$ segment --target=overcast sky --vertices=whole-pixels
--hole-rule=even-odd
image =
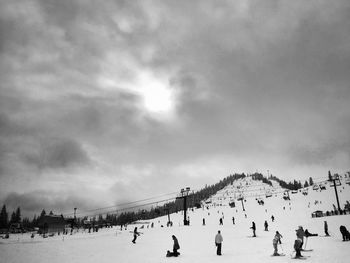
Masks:
[[[23,213],[32,214],[40,212],[42,208],[59,213],[70,212],[75,207],[81,210],[107,206],[177,191],[186,186],[196,189],[216,182],[234,172],[269,172],[285,180],[326,177],[328,170],[343,173],[350,169],[350,1],[309,0],[263,1],[259,0],[197,1],[160,1],[16,0],[0,0],[0,205],[5,204],[9,207],[21,206]]]

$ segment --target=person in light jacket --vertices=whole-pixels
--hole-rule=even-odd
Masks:
[[[219,230],[215,237],[215,244],[217,248],[217,255],[221,255],[219,256],[223,255],[221,254],[221,250],[223,239],[222,235],[221,234],[220,230]]]

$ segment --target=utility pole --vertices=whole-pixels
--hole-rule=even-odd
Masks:
[[[338,209],[339,213],[341,213],[341,209],[340,207],[338,195],[337,190],[337,186],[340,186],[341,184],[340,180],[339,179],[339,175],[337,174],[332,175],[334,176],[330,176],[329,181],[331,181],[333,183],[332,187],[334,186],[336,198]],[[330,175],[330,172],[329,173]]]
[[[190,188],[191,187],[186,187],[186,189],[181,189],[180,194],[182,195],[176,198],[177,199],[183,199],[184,201],[183,205],[184,215],[184,225],[188,225],[189,222],[188,222],[186,214],[187,216],[187,197],[189,196]]]

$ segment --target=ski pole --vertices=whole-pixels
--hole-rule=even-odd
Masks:
[[[284,252],[283,249],[281,242],[280,245],[282,252]]]
[[[307,236],[306,239],[304,250],[305,249],[306,249],[308,238]]]

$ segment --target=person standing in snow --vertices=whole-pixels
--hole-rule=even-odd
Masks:
[[[255,222],[252,222],[252,227],[251,228],[253,231],[253,237],[256,237],[256,231],[255,233],[256,229]]]
[[[325,236],[330,236],[328,232],[328,226],[327,221],[324,221],[324,228]]]
[[[268,231],[268,224],[266,220],[265,219],[264,225],[265,231]]]
[[[274,238],[273,240],[273,244],[274,250],[273,256],[279,256],[280,254],[278,252],[278,243],[281,243],[281,240],[280,240],[282,236],[277,230]]]
[[[232,219],[233,225],[235,225],[235,218],[233,216]]]
[[[215,244],[217,248],[217,255],[221,255],[219,256],[223,255],[221,253],[221,249],[223,240],[220,230],[219,230],[215,237]]]
[[[294,247],[294,248],[296,252],[295,258],[299,258],[302,257],[301,252],[302,242],[300,238],[298,238],[295,240]]]
[[[141,234],[137,231],[137,227],[136,226],[133,233],[134,237],[132,241],[135,245],[137,237],[138,236]]]
[[[272,214],[271,219],[271,221],[274,222],[274,216]]]
[[[298,239],[300,239],[301,242],[300,246],[300,250],[302,250],[302,247],[304,243],[304,239],[305,233],[302,226],[301,227],[300,225],[296,231],[296,235]]]

